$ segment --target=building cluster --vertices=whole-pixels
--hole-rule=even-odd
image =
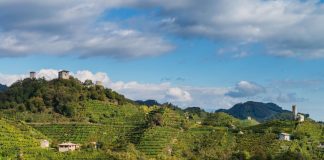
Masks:
[[[297,112],[297,108],[296,105],[293,105],[292,108],[293,116],[293,120],[295,120],[299,122],[304,122],[305,118],[304,115]]]
[[[70,74],[69,74],[70,72],[66,70],[61,70],[63,71],[59,71],[58,74],[58,79],[70,79]],[[30,74],[30,79],[36,79],[37,75],[37,73],[33,71],[31,71]],[[96,81],[95,85],[99,86],[103,86],[103,85],[102,81]]]
[[[294,105],[292,107],[292,112],[293,116],[292,116],[294,121],[300,122],[300,123],[305,121],[305,117],[304,115],[297,112],[297,107],[298,106]],[[290,141],[291,139],[291,135],[287,133],[280,133],[279,136],[279,140],[281,140]]]
[[[58,150],[59,152],[63,152],[74,151],[80,148],[80,145],[79,144],[75,144],[70,142],[66,142],[64,143],[58,144]],[[40,143],[40,147],[44,149],[49,148],[50,144],[48,140],[41,140]]]

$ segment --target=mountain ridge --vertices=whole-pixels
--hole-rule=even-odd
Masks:
[[[229,114],[237,118],[241,119],[245,119],[249,117],[250,117],[259,121],[263,121],[275,115],[283,113],[289,113],[290,111],[282,109],[283,108],[274,103],[266,103],[260,102],[248,101],[244,103],[239,103],[234,105],[234,106],[229,109],[221,109],[214,111],[217,112],[224,112]]]

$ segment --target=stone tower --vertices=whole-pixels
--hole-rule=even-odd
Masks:
[[[103,85],[102,81],[96,81],[96,85],[99,86],[103,86]]]
[[[36,72],[32,71],[30,73],[30,78],[32,79],[36,79]]]
[[[293,105],[292,107],[293,119],[296,120],[297,118],[297,109],[296,105]]]
[[[58,73],[58,78],[61,79],[69,79],[70,78],[69,73],[69,71],[65,70],[63,70]]]

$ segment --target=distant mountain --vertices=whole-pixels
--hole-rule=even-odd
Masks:
[[[225,110],[227,109],[220,109],[215,112],[224,112],[229,114],[237,118],[241,119],[245,119],[249,116],[259,121],[263,121],[278,114],[290,112],[291,111],[284,110],[279,106],[273,103],[266,103],[249,101],[248,102],[236,104],[232,108]]]
[[[0,92],[5,91],[8,87],[5,85],[0,84]]]
[[[138,100],[134,102],[138,103],[137,104],[142,105],[153,106],[155,105],[158,106],[162,105],[155,100],[144,100],[146,101],[140,100]]]

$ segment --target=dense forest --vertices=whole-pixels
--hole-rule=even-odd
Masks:
[[[192,160],[209,159],[247,160],[280,159],[288,160],[305,159],[324,159],[324,149],[320,146],[324,144],[324,125],[308,118],[303,122],[292,121],[290,112],[284,112],[279,114],[285,114],[287,118],[281,119],[284,115],[271,116],[267,121],[260,121],[256,118],[248,119],[244,117],[240,119],[224,112],[209,113],[198,107],[191,107],[182,109],[170,103],[160,104],[153,100],[147,101],[133,101],[118,93],[102,86],[93,84],[90,80],[82,82],[72,77],[68,80],[58,79],[47,81],[43,79],[26,79],[18,81],[4,91],[0,93],[0,136],[0,159],[118,159],[122,160],[129,159],[157,159],[162,160],[177,159],[188,159]],[[64,153],[58,152],[57,145],[64,142],[71,142],[82,145],[77,151]],[[288,133],[292,136],[290,141],[279,140],[279,133]],[[50,148],[46,149],[41,148],[39,141],[45,139],[50,142]]]

